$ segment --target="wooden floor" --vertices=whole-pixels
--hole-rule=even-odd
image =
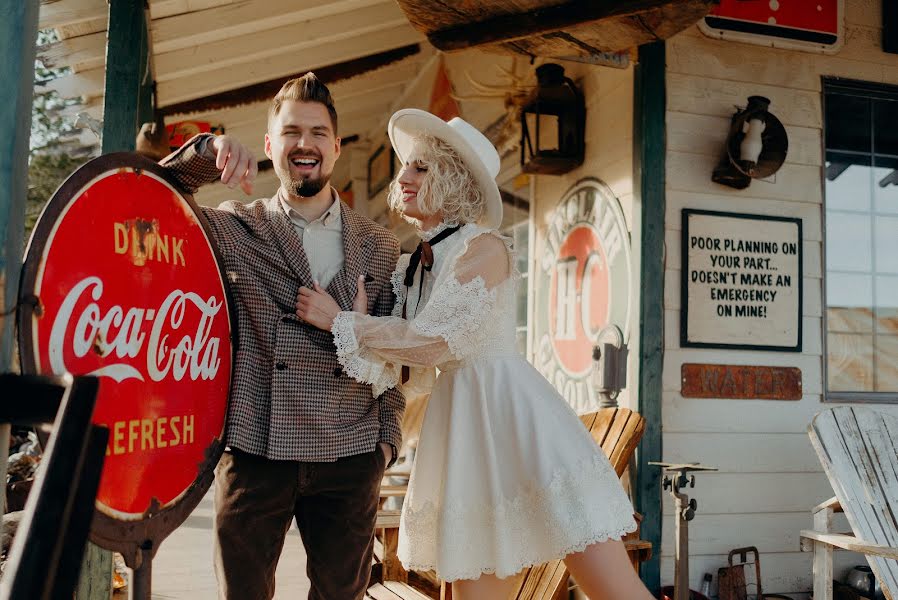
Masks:
[[[406,584],[392,581],[388,581],[383,584],[376,584],[370,587],[366,595],[366,599],[377,600],[431,600],[429,597],[418,591]]]

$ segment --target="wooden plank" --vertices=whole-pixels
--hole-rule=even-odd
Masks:
[[[695,493],[700,508],[699,512],[704,515],[754,515],[759,520],[763,520],[769,513],[784,513],[807,514],[809,504],[833,492],[825,474],[821,471],[812,473],[779,473],[775,472],[755,473],[702,473],[697,478]],[[667,495],[663,504],[665,518],[675,518],[676,512],[673,501]],[[803,516],[804,522],[799,527],[807,527],[807,520]],[[847,528],[847,520],[840,527]],[[702,434],[692,434],[701,438]],[[770,490],[770,494],[761,491]]]
[[[59,68],[79,65],[82,70],[101,68],[104,64],[107,33],[105,31],[63,40],[38,47],[38,55],[40,59],[47,68]]]
[[[764,85],[751,81],[729,81],[708,76],[690,75],[669,72],[667,76],[668,86],[668,108],[672,111],[731,118],[735,106],[745,106],[749,95],[764,95],[772,100],[770,110],[787,126],[795,126],[822,129],[822,119],[821,96],[819,92]]]
[[[898,419],[866,408],[838,407],[823,412],[814,419],[809,427],[811,441],[856,536],[866,544],[898,548],[898,531],[894,518],[898,505],[898,474],[895,469],[898,453],[894,440],[898,433]],[[898,593],[898,563],[873,556],[867,560],[884,588]]]
[[[701,461],[717,467],[723,473],[802,473],[815,472],[819,469],[816,457],[805,436],[799,433],[755,434],[730,433],[726,434],[707,433],[700,436],[678,433],[664,433],[665,461],[673,462]]]
[[[388,0],[336,0],[328,2],[313,0],[243,0],[241,1],[154,20],[151,26],[153,43],[158,52],[162,53],[184,48],[200,46],[204,44],[287,25],[298,25],[311,20],[338,15],[378,3],[383,3]]]
[[[699,157],[686,153],[671,151],[667,153],[667,167],[668,189],[689,192],[710,192],[730,198],[730,202],[738,202],[742,196],[757,196],[794,202],[804,202],[819,206],[822,202],[822,179],[821,168],[817,166],[784,164],[776,174],[774,181],[753,180],[747,190],[738,190],[711,182],[711,173],[716,163],[711,157]]]
[[[109,600],[112,586],[113,568],[113,562],[112,553],[99,547],[89,541],[86,548],[79,581],[75,593],[75,600]]]
[[[306,35],[296,36],[296,24],[287,22],[270,28],[239,36],[225,36],[197,45],[166,51],[156,47],[155,66],[158,82],[164,82],[195,75],[211,69],[242,65],[280,55],[290,54],[296,56],[307,49],[322,46],[341,44],[357,37],[388,29],[403,28],[411,29],[398,7],[392,3],[381,3],[338,15],[327,15],[307,21],[302,25]],[[273,38],[281,41],[272,45]]]
[[[186,13],[232,4],[243,1],[244,0],[149,0],[149,6],[150,14],[152,19],[160,19]]]
[[[717,115],[707,115],[672,111],[667,112],[667,144],[668,150],[712,157],[716,161],[722,156],[725,149],[725,141],[729,131],[730,118]],[[795,126],[786,126],[789,143],[788,153],[786,159],[786,163],[819,166],[823,164],[822,134],[821,129]]]
[[[92,20],[106,17],[108,10],[107,0],[41,0],[39,23],[39,29],[54,28],[64,24],[69,24]]]
[[[159,105],[169,105],[252,84],[290,75],[307,70],[314,69],[382,52],[421,41],[422,36],[404,24],[368,34],[358,36],[335,45],[308,47],[301,55],[289,54],[276,55],[259,60],[221,68],[213,68],[192,76],[160,82],[158,87]]]
[[[633,163],[635,201],[641,208],[640,266],[639,279],[643,285],[640,300],[638,411],[646,421],[646,428],[637,461],[635,493],[637,511],[645,515],[641,530],[642,537],[659,547],[661,540],[661,474],[659,469],[650,467],[647,462],[662,460],[662,438],[661,434],[662,408],[663,338],[656,333],[663,330],[664,234],[666,157],[664,145],[654,141],[664,139],[667,94],[665,43],[658,42],[638,47],[638,64],[634,72],[633,137],[635,141]],[[660,587],[660,557],[654,556],[643,564],[640,575],[650,591]]]
[[[373,600],[401,600],[401,597],[397,595],[380,583],[378,583],[368,588],[366,598],[370,598]]]
[[[799,533],[802,537],[821,542],[827,545],[843,549],[881,557],[894,560],[898,560],[898,548],[868,543],[852,535],[831,533],[823,533],[813,530],[803,530]]]
[[[702,493],[706,480],[699,473],[695,490],[690,489],[689,496],[697,498],[699,508],[689,528],[689,555],[725,554],[733,549],[734,544],[742,544],[764,548],[764,553],[796,551],[800,549],[800,531],[808,525],[808,509],[796,513],[737,514],[715,515],[705,514],[702,509]],[[664,520],[664,534],[660,553],[664,556],[673,556],[676,544],[675,529],[675,519],[670,518]]]
[[[398,528],[401,511],[399,510],[386,510],[380,509],[376,518],[375,529],[392,528]]]
[[[800,401],[781,404],[771,407],[768,402],[759,400],[746,400],[735,403],[727,400],[681,398],[677,390],[664,393],[664,431],[668,433],[690,433],[694,434],[713,433],[800,433],[820,409],[821,394],[806,394]]]
[[[777,215],[802,218],[803,222],[803,240],[821,242],[823,229],[820,206],[811,203],[769,198],[752,194],[757,188],[749,187],[746,191],[749,195],[739,195],[739,202],[750,206],[753,213],[776,216]],[[713,209],[720,210],[722,206],[733,202],[733,197],[719,192],[717,186],[709,186],[701,192],[686,192],[669,189],[667,195],[666,230],[679,232],[681,228],[681,208]],[[678,261],[671,264],[680,264]]]
[[[430,598],[408,585],[395,581],[385,581],[384,586],[398,597],[404,600],[430,600]]]

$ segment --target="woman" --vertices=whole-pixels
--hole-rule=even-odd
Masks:
[[[515,273],[508,241],[495,230],[501,224],[502,202],[495,180],[500,160],[495,148],[480,132],[458,117],[447,123],[426,112],[407,108],[392,116],[388,128],[391,142],[404,167],[390,188],[390,205],[417,226],[423,241],[414,254],[402,256],[392,279],[397,300],[393,317],[374,318],[362,313],[367,303],[361,284],[355,312],[345,312],[318,286],[300,289],[296,314],[313,325],[333,332],[339,360],[348,375],[371,384],[375,397],[398,383],[415,392],[432,388],[402,515],[398,555],[407,569],[434,570],[442,579],[454,582],[453,593],[461,600],[506,597],[515,582],[512,576],[528,566],[562,557],[582,589],[593,599],[647,600],[651,597],[632,569],[620,538],[635,527],[632,507],[609,463],[572,410],[549,383],[515,350]]]

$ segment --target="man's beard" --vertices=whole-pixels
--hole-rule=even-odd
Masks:
[[[311,197],[317,194],[328,185],[332,172],[323,173],[323,169],[317,178],[307,177],[301,177],[297,178],[293,176],[290,168],[292,159],[298,157],[309,157],[319,161],[319,170],[322,159],[321,155],[299,152],[288,157],[286,162],[281,169],[276,169],[277,174],[281,183],[285,190],[294,195],[302,197]]]
[[[289,192],[294,195],[302,197],[310,197],[315,195],[327,186],[331,177],[331,173],[323,174],[316,178],[294,178],[288,173],[284,173],[279,175],[282,186]]]

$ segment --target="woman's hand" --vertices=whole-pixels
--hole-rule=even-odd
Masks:
[[[342,310],[337,302],[315,281],[312,289],[305,287],[301,287],[297,296],[296,313],[299,318],[312,325],[326,331],[330,331],[335,317]]]

